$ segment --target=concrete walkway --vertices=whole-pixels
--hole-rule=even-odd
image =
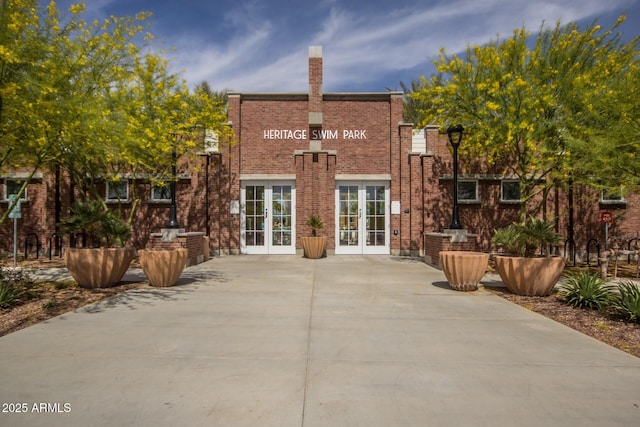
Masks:
[[[382,256],[334,256],[314,261],[295,256],[231,256],[212,260],[185,270],[178,286],[165,289],[143,287],[0,338],[0,425],[13,426],[335,426],[636,426],[640,419],[640,360],[482,290],[468,294],[450,290],[441,271],[411,259]],[[7,413],[23,402],[27,413]]]

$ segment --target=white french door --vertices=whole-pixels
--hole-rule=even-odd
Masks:
[[[389,186],[387,182],[339,182],[336,187],[336,243],[335,254],[389,254],[390,239],[389,232]]]
[[[241,186],[241,252],[248,254],[295,254],[295,185],[290,182],[274,182],[243,182]]]

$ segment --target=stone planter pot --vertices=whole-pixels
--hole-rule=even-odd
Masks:
[[[134,248],[97,248],[91,249],[81,248],[70,248],[65,250],[64,255],[64,261],[67,268],[72,276],[79,286],[90,289],[107,287],[112,286],[119,282],[127,270],[135,254]]]
[[[328,238],[325,236],[321,236],[319,237],[301,237],[301,240],[304,252],[304,257],[312,259],[317,259],[323,257],[325,254]]]
[[[478,285],[486,271],[488,263],[489,255],[481,252],[465,251],[439,251],[440,265],[450,285],[454,290],[461,291],[474,291],[478,289]]]
[[[497,256],[495,260],[496,269],[506,287],[514,294],[528,296],[544,296],[549,294],[560,278],[564,270],[565,264],[565,260],[561,257],[547,257],[531,258],[504,256]]]
[[[185,267],[188,256],[188,250],[185,248],[178,248],[170,250],[138,250],[139,260],[144,273],[153,287],[166,287],[173,286],[180,276]]]

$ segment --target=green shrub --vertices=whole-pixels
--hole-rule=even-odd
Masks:
[[[616,309],[625,316],[628,320],[640,323],[640,288],[634,282],[624,282],[619,285],[619,290],[620,294],[613,304]]]
[[[21,300],[25,298],[30,298],[32,294],[35,290],[33,288],[34,280],[27,272],[21,269],[0,268],[0,308],[8,308],[16,304]]]
[[[560,291],[564,297],[567,304],[576,307],[596,309],[601,310],[610,305],[614,302],[614,286],[610,285],[606,279],[601,278],[597,275],[583,271],[580,273],[569,277],[566,282],[560,286]]]
[[[10,283],[0,282],[0,308],[6,308],[10,307],[15,303],[18,298],[18,293],[16,289]]]
[[[62,290],[72,288],[76,286],[77,286],[75,281],[71,280],[62,280],[64,281],[59,281],[55,282],[54,287],[57,290]]]

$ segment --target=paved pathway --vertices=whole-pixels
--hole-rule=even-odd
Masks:
[[[633,426],[640,420],[640,360],[482,290],[468,294],[450,290],[441,272],[415,260],[382,256],[334,256],[314,261],[295,256],[233,256],[220,258],[186,269],[177,287],[162,289],[143,287],[0,338],[0,425],[13,426],[322,426]],[[6,413],[24,403],[28,413]]]

